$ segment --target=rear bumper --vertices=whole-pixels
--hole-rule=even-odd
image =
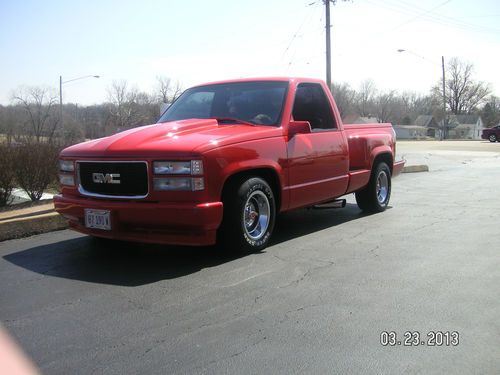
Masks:
[[[149,243],[201,246],[214,244],[216,240],[216,231],[222,221],[223,209],[223,202],[214,202],[198,204],[192,203],[174,203],[127,201],[111,201],[94,199],[66,197],[56,194],[54,201],[56,211],[69,220],[69,226],[73,229],[89,235],[120,240]],[[111,211],[111,231],[85,228],[84,210],[88,208],[92,209],[107,210]]]

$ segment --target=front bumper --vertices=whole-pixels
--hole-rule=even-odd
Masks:
[[[216,232],[221,223],[223,214],[223,202],[195,203],[173,203],[134,201],[114,201],[56,195],[54,201],[56,211],[69,220],[69,226],[73,229],[89,235],[126,241],[180,245],[202,246],[215,244],[216,240]],[[111,231],[85,228],[84,209],[110,210],[111,214]]]

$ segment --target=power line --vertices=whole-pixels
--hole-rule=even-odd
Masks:
[[[468,22],[455,18],[439,13],[434,12],[430,12],[430,14],[424,18],[429,18],[430,20],[434,20],[439,23],[444,24],[461,27],[469,28],[481,31],[497,33],[500,32],[500,29],[493,28],[475,24]],[[404,1],[400,0],[400,3],[404,3],[408,6],[417,9],[422,10],[424,9]]]
[[[416,19],[420,18],[429,22],[444,26],[482,33],[496,34],[500,33],[500,29],[483,26],[463,21],[435,12],[435,10],[449,2],[442,3],[432,9],[428,10],[407,2],[401,0],[396,3],[389,0],[365,0],[367,3],[390,10],[394,12],[406,15],[414,16],[414,19],[408,20],[404,24],[397,26],[399,27],[412,22]]]
[[[307,5],[310,9],[310,10],[304,17],[303,21],[297,30],[292,37],[290,42],[284,51],[280,60],[282,60],[288,53],[288,61],[286,64],[288,73],[291,66],[297,62],[296,55],[299,50],[302,46],[306,37],[311,34],[311,28],[318,25],[316,21],[310,22],[316,19],[317,16],[316,13],[320,7],[318,6],[318,2],[314,2]],[[307,57],[300,60],[300,61],[304,61],[309,60],[310,56]],[[324,26],[320,25],[321,29]]]
[[[451,0],[447,0],[429,10],[421,12],[412,18],[398,25],[389,31],[393,31],[422,17],[447,4],[450,2],[451,2]]]
[[[290,49],[293,43],[294,43],[303,27],[306,22],[306,20],[308,24],[314,12],[314,8],[312,6],[316,4],[316,2],[314,2],[307,5],[311,10],[310,12],[305,15],[302,22],[297,30],[293,35],[290,41],[284,51],[281,58],[282,60],[285,55]]]

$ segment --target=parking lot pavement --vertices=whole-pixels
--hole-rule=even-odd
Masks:
[[[500,164],[500,143],[400,142],[397,151],[412,163],[429,165],[429,172],[404,174],[394,180],[390,209],[377,215],[362,215],[350,195],[345,210],[301,210],[285,214],[278,219],[273,245],[261,253],[244,256],[226,255],[213,248],[186,248],[123,244],[110,248],[83,235],[62,231],[0,243],[0,318],[7,331],[16,339],[44,374],[67,374],[180,373],[184,374],[257,373],[289,374],[316,373],[448,373],[498,374],[500,367],[500,263],[498,231]],[[382,346],[381,339],[395,339],[393,345]]]

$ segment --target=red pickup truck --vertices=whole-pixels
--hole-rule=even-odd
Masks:
[[[226,81],[201,85],[186,90],[164,113],[157,124],[135,128],[104,138],[81,143],[62,150],[59,160],[61,193],[54,198],[55,209],[68,219],[71,228],[93,236],[140,242],[191,245],[208,245],[220,242],[238,250],[252,251],[262,249],[268,245],[278,213],[298,208],[318,205],[327,206],[343,206],[345,201],[336,198],[355,192],[358,207],[369,212],[383,212],[388,205],[391,192],[391,178],[401,172],[404,162],[395,162],[395,134],[390,124],[343,125],[332,96],[325,83],[319,80],[298,78],[263,78]]]

